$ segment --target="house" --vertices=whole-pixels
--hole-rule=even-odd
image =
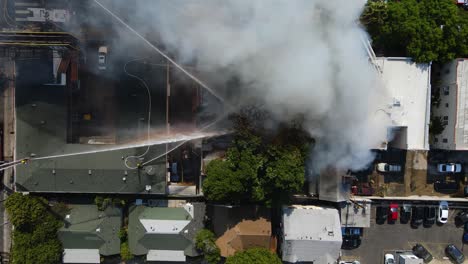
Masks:
[[[58,236],[64,248],[63,257],[63,263],[100,263],[101,256],[110,256],[120,254],[120,241],[119,234],[122,218],[122,214],[121,209],[110,206],[103,211],[99,211],[97,205],[81,204],[70,205],[70,211],[65,218],[65,223],[63,227],[59,229]]]
[[[342,237],[340,221],[338,211],[333,208],[314,206],[293,205],[283,207],[282,226],[282,237],[281,246],[282,260],[287,263],[306,262],[325,264],[337,263],[340,253],[342,241]]]
[[[189,203],[182,201],[165,201],[151,202],[150,203],[131,206],[129,210],[128,238],[130,251],[133,255],[146,257],[146,261],[160,261],[185,262],[187,257],[194,257],[199,255],[195,247],[195,237],[198,231],[204,227],[205,205],[202,203]]]
[[[381,73],[381,77],[386,89],[388,100],[383,106],[374,113],[381,118],[389,118],[392,124],[388,133],[388,142],[386,147],[390,147],[408,150],[429,150],[429,135],[431,91],[430,77],[431,75],[431,63],[414,63],[411,58],[393,57],[377,57],[374,62]]]
[[[424,264],[423,259],[418,258],[418,257],[411,253],[404,253],[399,255],[399,262],[397,263],[404,264]]]
[[[268,208],[257,206],[229,206],[215,205],[208,208],[209,213],[214,232],[217,238],[216,244],[220,249],[221,256],[226,257],[232,256],[237,252],[246,250],[250,248],[264,248],[268,249],[272,248],[277,249],[272,236],[272,231],[270,213]]]
[[[454,150],[468,150],[468,63],[468,59],[456,59],[440,67],[434,67],[434,73],[440,81],[434,85],[434,97],[438,100],[433,103],[433,118],[440,118],[445,127],[440,135],[434,135],[432,147],[437,149]]]

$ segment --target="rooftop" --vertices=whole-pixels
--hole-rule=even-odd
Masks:
[[[426,150],[429,148],[428,137],[428,132],[430,117],[430,75],[431,63],[424,63],[418,64],[413,62],[411,58],[387,57],[389,58],[380,57],[375,60],[382,72],[382,78],[386,88],[390,100],[386,105],[382,106],[382,111],[391,118],[394,127],[401,128],[402,135],[397,135],[396,138],[399,142],[395,142],[397,148],[416,150]]]
[[[267,208],[256,206],[241,206],[237,207],[215,206],[210,207],[212,212],[211,221],[213,224],[213,228],[217,237],[216,243],[220,249],[222,257],[227,257],[233,255],[238,251],[242,251],[251,248],[258,247],[270,249],[271,243],[271,230],[270,213]]]
[[[96,205],[91,205],[73,204],[69,213],[65,218],[65,225],[58,231],[58,235],[63,245],[64,249],[71,249],[67,257],[71,258],[73,256],[77,257],[81,254],[75,254],[77,249],[90,250],[94,249],[98,250],[100,254],[106,256],[115,255],[120,253],[120,240],[118,236],[121,224],[121,209],[113,207],[108,207],[103,211],[99,211]]]
[[[166,170],[165,155],[149,164],[153,167],[152,173],[128,169],[124,164],[123,157],[131,155],[140,155],[146,151],[146,147],[130,147],[118,150],[98,152],[105,149],[116,148],[117,144],[80,144],[70,142],[69,136],[71,129],[70,122],[76,118],[80,119],[82,114],[75,109],[77,116],[72,115],[72,110],[70,104],[70,87],[43,85],[48,82],[47,76],[51,75],[50,64],[45,60],[30,60],[41,61],[42,65],[23,62],[17,64],[18,76],[30,75],[34,71],[38,76],[29,76],[17,79],[17,85],[15,97],[16,119],[16,158],[20,159],[32,156],[39,158],[66,154],[61,157],[42,159],[37,159],[23,166],[16,166],[16,177],[17,189],[21,191],[39,192],[112,193],[146,193],[149,188],[151,193],[166,194]],[[137,130],[139,117],[145,116],[145,110],[141,107],[135,108],[132,103],[117,113],[116,127],[120,128],[115,135],[116,139],[128,140],[129,135],[136,135],[130,131]],[[161,155],[166,149],[166,145],[157,145],[151,147],[145,158],[151,158]],[[88,151],[86,155],[67,155]],[[101,85],[102,93],[106,93],[106,85]],[[103,126],[102,130],[112,130],[110,126]],[[134,107],[132,111],[124,109]],[[106,115],[112,110],[106,109]],[[106,98],[110,100],[118,100],[114,98]],[[158,114],[154,112],[155,120]],[[126,96],[125,92],[118,90]],[[99,119],[99,114],[94,115]]]
[[[197,256],[194,243],[196,233],[204,226],[203,222],[205,213],[205,205],[202,203],[186,203],[178,207],[150,207],[143,205],[131,206],[129,210],[129,225],[128,227],[130,251],[135,255],[147,255],[147,261],[168,261],[171,259],[182,261],[181,256],[192,256]]]
[[[457,113],[455,129],[455,142],[458,149],[468,149],[468,92],[468,59],[458,59],[457,62],[457,80],[456,80],[458,88],[457,95],[457,102],[458,104],[457,109]]]
[[[340,220],[337,210],[333,208],[310,206],[293,205],[288,207],[283,207],[283,229],[284,241],[282,247],[282,257],[283,261],[294,263],[297,262],[330,263],[335,263],[339,257],[342,240]]]
[[[371,200],[366,199],[362,199],[358,200],[354,199],[351,201],[347,201],[344,207],[340,208],[341,219],[341,223],[342,227],[370,227],[371,202]]]

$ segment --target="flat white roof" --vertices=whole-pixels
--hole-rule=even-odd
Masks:
[[[424,63],[416,64],[409,58],[378,57],[375,62],[379,65],[382,73],[381,75],[387,91],[389,100],[381,109],[391,118],[392,122],[395,127],[405,127],[407,132],[406,139],[406,149],[421,150],[425,150],[429,149],[428,139],[430,116],[430,75],[431,63]]]
[[[282,255],[283,261],[292,262],[310,261],[316,263],[335,263],[339,256],[342,242],[341,226],[337,209],[317,206],[305,206],[295,205],[293,206],[283,207],[283,228],[284,242],[282,245]]]
[[[99,264],[100,262],[100,257],[99,250],[97,249],[64,249],[63,256],[63,263],[84,263]]]
[[[458,149],[467,149],[468,147],[468,90],[468,59],[458,59],[456,68],[457,74],[457,110],[457,116],[455,128],[455,142]]]
[[[185,262],[186,260],[186,256],[184,255],[184,251],[180,250],[149,250],[147,254],[147,261],[170,261]]]

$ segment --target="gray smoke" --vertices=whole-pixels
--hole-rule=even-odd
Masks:
[[[302,0],[278,0],[180,1],[137,1],[126,17],[135,28],[146,36],[157,33],[157,38],[180,62],[194,64],[204,80],[224,94],[231,94],[229,102],[234,103],[253,98],[261,102],[280,120],[285,120],[298,114],[304,114],[306,118],[306,128],[317,141],[311,157],[314,169],[319,170],[330,165],[345,169],[358,169],[368,164],[372,158],[370,150],[386,139],[388,121],[381,115],[376,114],[386,96],[375,71],[370,65],[361,41],[362,29],[356,23],[366,1]],[[113,10],[120,14],[125,13],[127,2],[120,6],[113,3]],[[234,88],[225,84],[235,78],[239,85]]]

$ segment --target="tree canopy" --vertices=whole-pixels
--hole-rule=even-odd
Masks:
[[[452,0],[427,0],[423,1],[415,0],[386,1],[380,0],[367,1],[367,3],[360,20],[371,36],[373,41],[373,45],[377,52],[384,52],[386,56],[408,56],[413,58],[417,62],[428,62],[432,61],[445,62],[458,57],[463,57],[468,55],[468,22],[467,15],[456,6]]]
[[[61,263],[62,250],[62,246],[57,236],[57,230],[61,227],[62,223],[52,214],[46,200],[36,197],[19,193],[14,193],[8,197],[5,204],[9,217],[10,221],[15,227],[12,237],[13,241],[11,256],[13,264],[32,264],[39,263],[50,264]]]
[[[208,200],[236,204],[254,202],[278,202],[287,198],[291,194],[301,191],[304,185],[305,171],[304,163],[310,140],[300,128],[293,124],[284,125],[278,128],[276,134],[265,134],[262,130],[255,127],[245,119],[241,117],[236,121],[235,134],[231,147],[227,151],[225,158],[211,161],[206,168],[207,177],[203,184],[204,195]]]
[[[202,229],[197,233],[196,238],[196,246],[197,250],[200,250],[204,255],[204,259],[210,264],[214,264],[218,263],[221,259],[220,252],[220,250],[215,243],[215,237],[214,233],[207,229]]]
[[[278,256],[266,249],[262,248],[253,248],[245,251],[240,252],[236,252],[233,256],[228,257],[225,263],[228,264],[242,264],[246,263],[255,264],[280,264],[282,263]]]

